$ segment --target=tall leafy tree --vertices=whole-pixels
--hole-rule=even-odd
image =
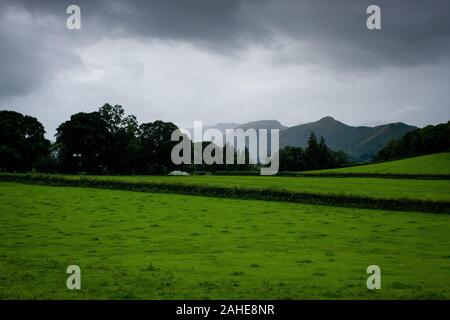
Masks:
[[[138,123],[135,116],[131,115],[126,116],[122,105],[116,105],[104,104],[97,112],[87,113],[79,113],[72,116],[70,120],[65,122],[57,129],[56,140],[56,145],[61,171],[68,172],[107,173],[119,174],[132,173],[136,172],[136,159],[139,148],[137,136],[138,134]]]
[[[98,111],[101,117],[107,125],[107,129],[109,134],[108,138],[108,142],[106,150],[106,159],[105,167],[107,172],[119,174],[124,173],[136,173],[136,158],[139,151],[138,134],[138,123],[136,117],[133,115],[125,115],[125,109],[120,105],[115,105],[105,104]]]
[[[164,173],[174,168],[176,166],[172,163],[171,156],[171,149],[178,143],[171,140],[172,132],[178,128],[176,125],[170,122],[164,122],[159,120],[154,122],[141,124],[138,131],[139,146],[138,165],[138,169],[140,173]]]
[[[279,171],[297,171],[304,170],[306,167],[307,169],[305,151],[299,147],[294,147],[288,146],[280,150],[280,166]]]
[[[309,137],[307,147],[305,151],[305,155],[307,160],[308,168],[309,169],[318,169],[319,165],[320,151],[316,136],[312,131]]]
[[[70,120],[63,123],[57,128],[56,139],[56,145],[60,167],[63,172],[76,173],[80,172],[95,173],[101,173],[105,171],[107,162],[108,148],[111,139],[111,135],[108,129],[108,124],[104,119],[99,112],[86,113],[82,112],[71,116]]]
[[[331,156],[332,156],[330,151],[326,144],[325,140],[323,136],[321,136],[319,142],[318,147],[318,151],[317,160],[319,164],[319,168],[321,166],[325,166],[329,165],[332,159],[331,160]]]
[[[17,112],[1,110],[0,113],[0,169],[10,171],[27,171],[32,169],[45,170],[49,160],[50,150],[50,142],[44,137],[45,131],[43,125],[34,117],[23,115]]]
[[[308,142],[308,144],[305,150],[301,148],[293,147],[286,147],[280,150],[280,171],[298,171],[319,169],[340,167],[348,163],[348,156],[343,152],[336,152],[329,149],[324,138],[322,136],[318,142],[314,133],[311,133]]]

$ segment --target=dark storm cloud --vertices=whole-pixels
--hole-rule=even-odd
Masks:
[[[79,48],[105,38],[124,38],[161,39],[171,41],[185,41],[221,53],[234,51],[246,42],[252,43],[260,41],[264,35],[261,28],[244,25],[245,19],[239,17],[241,2],[234,0],[221,1],[211,0],[189,1],[131,1],[109,0],[70,1],[58,0],[50,1],[0,0],[0,97],[26,94],[47,83],[56,72],[82,67],[74,52]],[[80,5],[82,12],[82,32],[72,32],[66,29],[65,25],[67,17],[66,8],[73,3]]]
[[[58,26],[55,26],[55,19],[46,14],[41,17],[21,9],[20,4],[12,6],[7,2],[1,2],[0,7],[0,97],[16,96],[26,94],[48,83],[52,77],[56,76],[65,70],[81,66],[80,58],[72,51],[70,39],[66,39]]]
[[[118,0],[101,0],[57,1],[46,0],[42,1],[22,0],[17,1],[3,0],[14,6],[23,8],[33,13],[40,14],[49,14],[65,17],[65,10],[69,4],[78,4],[82,10],[84,28],[89,31],[89,36],[134,36],[198,42],[212,45],[222,43],[224,48],[232,44],[237,45],[240,39],[252,42],[262,40],[266,32],[262,26],[255,26],[252,21],[248,21],[246,17],[241,15],[242,8],[247,4],[256,3],[262,5],[267,1],[217,0],[136,0],[132,1]]]
[[[251,103],[262,104],[254,98],[267,93],[267,113],[275,115],[277,110],[271,110],[281,101],[290,101],[285,112],[290,115],[298,104],[318,101],[313,110],[329,110],[335,103],[356,105],[368,103],[364,100],[377,84],[379,91],[389,91],[393,86],[397,88],[390,97],[379,101],[378,105],[407,105],[432,106],[436,114],[448,115],[448,94],[441,89],[449,80],[447,72],[437,72],[449,70],[450,34],[450,1],[430,0],[177,0],[0,0],[0,98],[22,97],[33,92],[42,97],[42,103],[54,107],[52,98],[48,96],[51,84],[72,83],[60,95],[69,99],[74,95],[86,97],[86,105],[91,103],[86,93],[90,87],[104,86],[104,96],[94,90],[93,96],[109,97],[115,90],[111,89],[119,80],[125,92],[137,85],[125,66],[134,65],[146,75],[155,73],[156,66],[131,51],[127,52],[125,61],[104,62],[97,57],[107,57],[116,51],[127,51],[122,47],[137,42],[135,49],[143,54],[145,48],[157,48],[160,43],[177,45],[170,48],[175,56],[167,57],[167,52],[153,55],[161,67],[160,77],[156,82],[163,83],[161,78],[167,78],[158,101],[165,101],[175,86],[184,87],[199,78],[220,94],[206,102],[227,101],[236,90],[227,91],[213,81],[223,73],[228,74],[223,84],[248,84],[241,98]],[[305,94],[295,89],[286,94],[282,91],[299,84],[311,83],[311,77],[301,66],[320,66],[316,70],[329,71],[315,87],[304,89],[308,93],[321,91],[308,100],[300,101]],[[345,95],[340,90],[322,86],[327,80],[362,75],[360,83],[367,85],[358,89],[366,95],[351,92]],[[71,4],[79,4],[82,12],[82,31],[71,31],[66,28],[66,8]],[[378,4],[382,10],[382,31],[371,31],[366,28],[366,8],[371,4]],[[246,61],[253,49],[257,54],[255,65],[244,66],[256,73],[262,71],[259,78],[240,71],[240,61]],[[201,102],[206,93],[190,90],[193,106]],[[400,80],[394,81],[396,74],[407,75],[415,80],[403,83],[403,90],[398,89]],[[102,74],[101,70],[122,70],[114,74],[115,78],[98,76],[93,70]],[[176,74],[173,65],[183,68],[187,65],[184,77],[170,77]],[[100,78],[85,87],[80,83],[86,80],[85,75]],[[82,81],[67,81],[71,71],[77,72]],[[232,57],[230,64],[214,64],[223,57]],[[201,59],[209,61],[209,70],[203,67]],[[327,98],[330,102],[320,100],[330,92],[335,92]],[[421,90],[430,95],[422,94],[424,100],[418,99]],[[102,66],[85,66],[91,61]],[[271,88],[256,93],[254,88]],[[197,56],[185,47],[195,48]],[[290,83],[282,82],[286,73]],[[184,106],[184,100],[172,103]],[[421,73],[422,67],[433,72]],[[136,97],[131,93],[123,97]],[[346,78],[339,83],[345,86]],[[146,108],[143,102],[138,108]],[[380,112],[380,118],[387,112]]]
[[[136,36],[172,40],[187,41],[227,53],[235,51],[247,45],[272,45],[276,48],[278,36],[286,36],[295,41],[305,43],[306,47],[315,51],[315,54],[295,52],[286,55],[280,54],[280,59],[290,63],[303,63],[316,62],[331,66],[350,67],[376,67],[380,65],[403,65],[429,63],[448,55],[450,47],[450,20],[447,15],[450,10],[450,1],[433,0],[429,1],[417,0],[402,1],[398,0],[357,0],[335,1],[305,0],[280,0],[274,1],[256,0],[148,0],[122,1],[118,0],[76,1],[23,1],[13,1],[34,13],[49,13],[63,18],[66,6],[75,3],[81,5],[84,21],[84,26],[91,36],[97,35],[116,36]],[[365,10],[369,4],[378,4],[382,9],[382,31],[367,31],[365,24],[366,15]]]

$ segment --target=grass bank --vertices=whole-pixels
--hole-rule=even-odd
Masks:
[[[326,206],[247,200],[240,200],[82,188],[68,188],[8,183],[0,183],[0,257],[0,299],[450,299],[450,240],[450,216],[407,212],[401,214],[391,211],[342,208]],[[380,265],[382,272],[382,290],[369,291],[366,286],[366,267],[373,264]],[[71,291],[66,288],[66,268],[73,263],[81,267],[81,291]]]
[[[341,168],[311,171],[303,173],[306,175],[324,175],[347,176],[369,176],[390,177],[419,178],[450,179],[450,152],[442,152],[444,153],[439,153],[398,160]]]

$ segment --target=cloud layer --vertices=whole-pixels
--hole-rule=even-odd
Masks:
[[[241,122],[265,118],[276,119],[291,125],[313,120],[326,115],[354,124],[377,122],[403,121],[418,125],[448,120],[450,116],[448,85],[450,76],[450,20],[447,16],[450,6],[449,1],[393,0],[376,2],[382,9],[382,31],[369,31],[366,27],[366,7],[374,1],[358,0],[341,1],[255,0],[184,0],[122,1],[116,0],[76,1],[82,12],[82,30],[66,29],[66,8],[74,1],[50,1],[0,0],[0,107],[35,115],[41,119],[52,134],[57,124],[79,110],[93,110],[105,102],[122,104],[144,122],[160,118],[188,126],[195,119],[207,122],[234,121]]]

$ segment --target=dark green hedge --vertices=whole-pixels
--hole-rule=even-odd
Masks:
[[[16,174],[0,173],[0,181],[57,186],[87,187],[146,192],[171,193],[215,197],[244,199],[250,199],[270,201],[282,201],[299,203],[329,205],[335,206],[403,211],[416,211],[436,213],[450,213],[450,202],[444,201],[416,200],[408,199],[383,199],[360,196],[325,194],[298,192],[276,189],[260,188],[225,187],[176,183],[131,182],[112,180],[105,180],[82,177],[78,178],[70,178],[56,175],[34,174]]]

